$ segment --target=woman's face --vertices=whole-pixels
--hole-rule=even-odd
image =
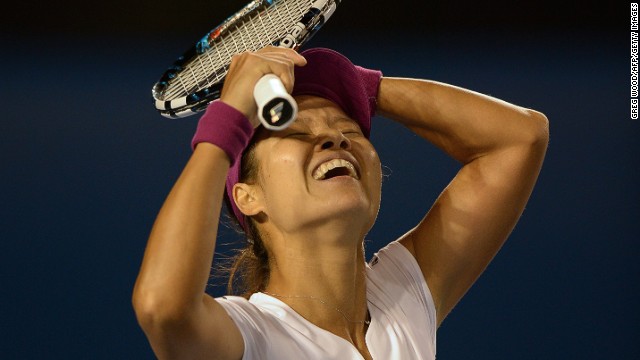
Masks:
[[[299,109],[298,119],[286,130],[261,134],[255,148],[255,158],[258,165],[258,178],[255,185],[261,206],[261,212],[267,216],[270,222],[283,232],[295,232],[308,227],[314,227],[332,221],[348,223],[365,235],[374,223],[380,204],[381,182],[381,166],[377,153],[368,139],[364,137],[357,122],[349,118],[340,108],[330,101],[319,97],[304,96],[297,98]]]

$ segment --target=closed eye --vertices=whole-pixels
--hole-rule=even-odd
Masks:
[[[291,133],[284,136],[285,138],[294,137],[303,137],[311,135],[307,133],[298,132],[294,132],[296,133]]]
[[[345,130],[347,131],[342,131],[343,135],[348,136],[362,136],[363,134],[358,130]]]

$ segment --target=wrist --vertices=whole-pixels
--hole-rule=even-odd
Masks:
[[[369,106],[370,116],[374,116],[376,112],[377,108],[377,103],[379,88],[382,78],[382,72],[378,70],[373,70],[361,67],[356,65],[355,67],[361,80],[365,94],[369,102]]]
[[[240,99],[231,98],[227,97],[221,97],[218,101],[223,103],[238,111],[240,113],[247,119],[254,128],[254,129],[260,126],[260,121],[257,116],[257,107],[255,101],[253,97],[248,98],[244,97]]]
[[[222,101],[218,100],[211,103],[204,114],[200,119],[194,136],[191,145],[194,150],[199,143],[204,142],[214,144],[223,150],[229,159],[232,166],[238,157],[240,157],[250,140],[255,130],[254,127],[244,114],[232,106]]]

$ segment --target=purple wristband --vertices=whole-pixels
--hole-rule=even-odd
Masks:
[[[355,67],[363,85],[364,91],[369,103],[370,116],[373,117],[375,114],[377,106],[377,99],[379,87],[381,80],[382,76],[382,72],[378,70],[373,70],[361,67],[356,65]]]
[[[198,143],[205,142],[213,144],[219,147],[226,153],[230,160],[232,166],[241,155],[254,133],[254,129],[249,120],[241,112],[229,105],[217,99],[209,105],[205,113],[200,119],[194,136],[191,144],[194,151]]]

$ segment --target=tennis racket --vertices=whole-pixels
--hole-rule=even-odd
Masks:
[[[219,98],[233,55],[247,51],[256,51],[270,45],[291,48],[297,50],[314,35],[333,13],[341,0],[254,0],[208,33],[169,67],[153,87],[152,92],[156,107],[163,116],[171,118],[179,118],[192,115],[205,109],[210,102]],[[287,127],[297,116],[297,103],[287,92],[279,78],[271,73],[258,80],[254,90],[254,97],[258,106],[258,116],[265,127],[272,130],[281,130]]]

